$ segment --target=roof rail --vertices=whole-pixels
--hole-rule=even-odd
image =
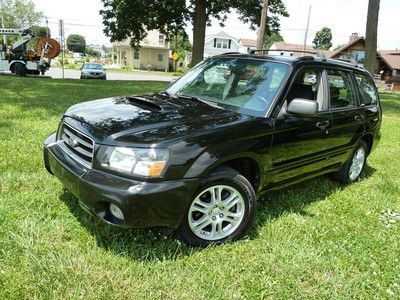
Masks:
[[[243,54],[239,52],[228,52],[220,54],[220,56],[232,55]]]
[[[318,58],[322,59],[326,59],[326,57],[324,53],[315,51],[301,50],[296,50],[284,49],[286,50],[280,49],[262,49],[260,50],[251,50],[251,54],[261,53],[262,54],[270,52],[281,52],[283,53],[286,52],[301,53],[306,54],[304,53],[316,55]],[[284,54],[280,54],[282,55]]]
[[[352,59],[335,58],[334,58],[332,59],[334,60],[341,61],[349,63],[356,67],[363,69],[364,69],[364,67],[358,64],[356,60],[352,58]]]

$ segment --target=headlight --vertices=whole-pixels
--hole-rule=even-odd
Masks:
[[[145,149],[122,147],[105,147],[100,149],[97,156],[102,167],[124,173],[150,177],[156,177],[162,174],[166,166],[169,155],[168,150],[162,149]]]

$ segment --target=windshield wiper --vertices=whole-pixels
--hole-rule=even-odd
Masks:
[[[209,101],[198,98],[200,97],[188,95],[182,94],[177,94],[174,96],[181,99],[185,99],[194,101],[198,101],[204,103],[208,105],[217,108],[222,109],[224,109],[216,104],[216,103]]]
[[[170,92],[165,91],[162,91],[157,94],[164,96],[171,97],[173,96],[169,93]]]

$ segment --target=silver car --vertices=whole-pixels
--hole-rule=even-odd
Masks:
[[[102,65],[93,63],[86,63],[82,66],[81,70],[81,74],[80,78],[83,79],[101,79],[106,80],[106,71],[103,67]]]

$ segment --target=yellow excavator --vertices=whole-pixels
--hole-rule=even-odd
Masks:
[[[11,45],[11,47],[7,47],[7,45],[0,45],[0,72],[9,71],[17,76],[36,75],[44,75],[45,73],[50,67],[51,60],[59,55],[61,50],[60,44],[54,39],[47,37],[43,37],[38,40],[34,49],[27,49],[27,43],[35,39],[35,35],[32,29],[27,29],[0,29],[0,35],[13,36],[18,35],[22,37]]]

